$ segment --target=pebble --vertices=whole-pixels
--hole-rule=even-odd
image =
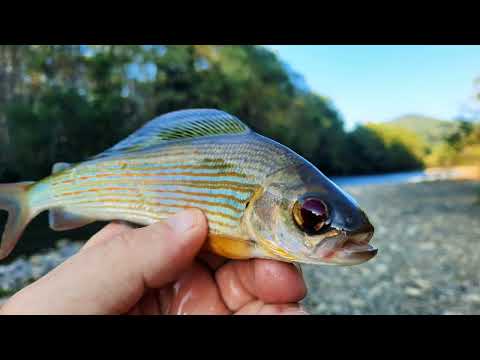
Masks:
[[[353,298],[355,299],[351,299],[351,304],[355,307],[365,307],[367,305],[365,301],[361,299]]]
[[[459,312],[446,310],[446,311],[443,312],[443,315],[464,315],[463,313]]]
[[[474,293],[470,293],[472,294],[466,294],[468,295],[464,296],[464,300],[468,302],[480,304],[480,294]]]
[[[388,270],[388,266],[386,264],[380,263],[375,266],[375,271],[381,274],[387,272]]]
[[[420,289],[412,287],[408,287],[405,289],[405,293],[408,295],[416,297],[422,295],[422,291]]]
[[[434,243],[430,242],[423,242],[425,243],[420,243],[419,245],[419,249],[424,250],[430,250],[434,249],[435,245]]]
[[[0,265],[0,289],[6,293],[13,293],[19,290],[35,280],[43,276],[79,250],[82,244],[77,242],[71,242],[67,240],[63,240],[58,243],[56,248],[42,253],[34,255],[29,258],[18,258],[11,263],[6,265]]]
[[[418,279],[414,279],[415,284],[419,286],[420,288],[425,289],[430,289],[431,287],[431,283],[427,280],[425,280],[420,278]]]

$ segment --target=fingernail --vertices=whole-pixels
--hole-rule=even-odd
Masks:
[[[178,213],[168,219],[167,222],[176,232],[181,233],[185,232],[197,225],[198,221],[198,215],[197,211],[193,210],[187,210]]]

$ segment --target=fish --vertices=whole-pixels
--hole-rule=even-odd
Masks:
[[[203,249],[230,259],[265,258],[300,264],[329,265],[356,265],[367,261],[376,256],[378,249],[369,244],[375,230],[366,214],[352,196],[340,188],[311,163],[288,147],[256,132],[235,116],[218,109],[189,109],[175,111],[156,117],[115,145],[99,154],[77,163],[55,163],[51,175],[36,182],[30,181],[0,184],[0,209],[8,211],[8,216],[0,246],[0,259],[7,257],[12,251],[28,223],[41,212],[49,211],[49,227],[56,231],[72,230],[99,221],[126,221],[143,227],[162,220],[184,209],[195,208],[202,210],[208,221],[208,236]]]

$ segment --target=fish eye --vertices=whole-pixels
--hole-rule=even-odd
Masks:
[[[315,233],[321,230],[328,220],[329,216],[328,208],[325,203],[321,200],[317,198],[313,197],[306,197],[306,198],[297,200],[293,208],[293,216],[294,220],[299,227],[303,230],[308,233]]]

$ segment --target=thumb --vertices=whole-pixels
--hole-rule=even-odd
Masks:
[[[205,240],[207,232],[207,223],[202,211],[192,209],[179,213],[165,221],[141,228],[128,230],[116,235],[111,239],[85,249],[69,259],[44,277],[24,289],[12,297],[2,308],[2,313],[81,314],[119,314],[127,312],[142,296],[146,288],[159,288],[176,279],[178,275],[190,265]]]

